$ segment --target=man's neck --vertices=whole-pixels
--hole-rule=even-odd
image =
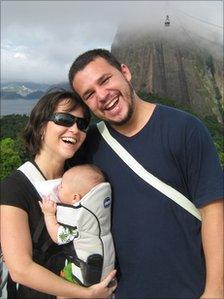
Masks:
[[[157,105],[141,100],[137,95],[135,99],[135,104],[134,111],[132,116],[128,122],[121,126],[111,125],[113,129],[122,134],[128,137],[131,137],[141,131],[141,130],[146,124],[150,119],[156,106]]]

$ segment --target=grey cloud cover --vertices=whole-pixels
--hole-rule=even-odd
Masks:
[[[218,42],[222,42],[222,29],[202,22],[204,20],[222,27],[223,19],[223,1],[1,1],[1,44],[2,58],[1,69],[2,81],[30,81],[51,83],[55,83],[66,80],[69,67],[76,56],[88,49],[99,47],[110,49],[111,45],[119,24],[130,22],[145,22],[147,26],[156,27],[162,26],[166,15],[169,13],[173,27],[178,26],[179,21],[190,30],[196,31],[205,37],[210,37]]]

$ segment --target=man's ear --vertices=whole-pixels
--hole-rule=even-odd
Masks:
[[[73,203],[72,201],[73,204],[81,200],[81,195],[79,194],[74,194],[73,197]]]
[[[123,64],[121,64],[121,71],[125,78],[130,82],[132,77],[130,70],[127,65]]]

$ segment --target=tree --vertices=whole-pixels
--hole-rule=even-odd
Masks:
[[[7,115],[0,118],[0,139],[10,138],[14,140],[15,143],[14,146],[21,159],[22,163],[23,163],[29,159],[29,155],[26,151],[24,142],[22,137],[22,133],[28,121],[29,117],[26,115],[13,114],[11,115]]]
[[[19,154],[16,150],[15,147],[15,143],[13,139],[9,138],[5,138],[5,139],[0,140],[0,166],[1,164],[0,173],[0,180],[4,179],[7,175],[8,175],[20,165],[21,165],[21,160]]]
[[[21,133],[23,130],[25,126],[28,121],[29,117],[26,115],[13,114],[11,115],[6,115],[1,117],[0,120],[0,129],[1,127],[0,134],[0,139],[8,137],[14,139],[14,141],[17,137],[18,133]]]

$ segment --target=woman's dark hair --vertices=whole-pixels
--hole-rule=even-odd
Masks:
[[[82,108],[85,118],[90,118],[90,112],[88,107],[83,102],[80,97],[72,92],[62,89],[57,89],[53,88],[46,92],[40,99],[31,112],[28,122],[24,130],[23,136],[25,143],[26,148],[33,159],[36,154],[38,154],[41,148],[42,142],[42,136],[45,125],[46,127],[46,122],[56,109],[59,103],[63,101],[63,100],[67,100],[68,107],[67,112],[69,112],[78,108]]]

